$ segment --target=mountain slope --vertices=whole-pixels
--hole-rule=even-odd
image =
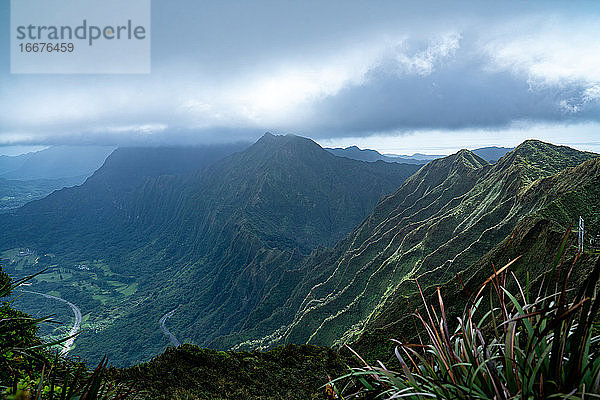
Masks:
[[[115,291],[109,285],[100,285],[100,280],[113,281],[113,285],[135,282],[135,292],[127,298],[118,297],[118,305],[109,299],[102,304],[87,302],[91,316],[88,323],[97,331],[83,333],[77,340],[75,350],[78,354],[99,358],[108,351],[114,363],[129,363],[152,357],[169,342],[158,328],[157,322],[163,314],[176,309],[169,321],[179,339],[204,344],[220,336],[236,332],[268,291],[292,265],[296,264],[317,246],[331,245],[344,236],[370,212],[383,194],[392,192],[420,166],[381,162],[367,163],[334,156],[310,140],[293,136],[275,136],[267,134],[253,146],[224,158],[197,172],[175,175],[162,175],[138,176],[139,161],[132,153],[121,159],[138,165],[129,169],[119,164],[118,151],[81,188],[59,192],[14,212],[14,232],[2,246],[24,247],[23,238],[27,238],[27,246],[51,251],[62,265],[103,265],[104,270],[94,270],[97,299]],[[72,282],[68,294],[83,301],[87,288]],[[44,282],[40,289],[66,292],[65,283]],[[151,165],[167,164],[154,161]]]
[[[456,277],[440,286],[449,322],[461,315],[470,295],[497,269],[516,259],[509,269],[522,283],[529,282],[531,293],[536,293],[543,282],[553,282],[553,266],[566,232],[580,216],[585,218],[588,236],[600,235],[600,157],[586,161],[575,168],[568,168],[553,176],[536,181],[527,191],[527,196],[541,196],[546,198],[544,206],[536,212],[522,218],[514,230],[482,257],[459,273],[460,280]],[[400,338],[404,341],[417,341],[411,314],[422,302],[419,294],[398,298],[386,305],[385,310],[370,322],[361,337],[351,346],[367,358],[380,358],[393,354],[393,346],[389,346],[389,337]],[[574,266],[569,279],[569,286],[578,287],[588,275],[600,255],[585,245],[584,252],[577,256],[577,262],[573,265],[577,252],[577,232],[573,228],[567,237],[566,251],[563,266]],[[433,303],[437,302],[436,294],[431,289],[424,294]],[[518,292],[517,286],[510,289]]]
[[[69,254],[80,256],[84,253],[95,258],[103,258],[105,254],[104,249],[108,246],[123,252],[129,251],[127,238],[135,227],[126,217],[133,200],[132,194],[149,179],[168,174],[174,175],[188,173],[206,166],[236,151],[244,149],[247,145],[243,144],[191,148],[121,148],[114,151],[100,168],[80,186],[59,190],[40,200],[32,202],[3,216],[1,221],[6,230],[0,241],[0,250],[18,247],[36,247],[63,254],[69,259]]]
[[[301,249],[308,251],[318,245],[332,245],[344,236],[371,211],[380,197],[395,190],[402,182],[417,170],[419,166],[399,164],[391,165],[382,162],[366,163],[333,156],[310,140],[293,136],[276,137],[272,135],[266,135],[246,151],[210,167],[193,181],[186,183],[191,198],[206,201],[205,209],[210,209],[212,213],[226,215],[225,209],[235,209],[234,218],[246,221],[261,231],[255,231],[264,241],[272,237],[301,245]],[[184,220],[194,218],[195,214],[183,216]],[[193,207],[182,208],[192,211]]]
[[[156,279],[140,281],[140,290],[146,294],[134,311],[101,334],[109,338],[126,326],[137,325],[140,331],[132,331],[132,340],[139,337],[139,332],[154,326],[162,314],[175,309],[175,314],[168,320],[180,339],[204,345],[216,338],[239,330],[249,315],[267,292],[291,266],[295,265],[314,247],[333,243],[347,233],[368,214],[382,194],[391,192],[419,167],[412,165],[361,162],[333,156],[308,139],[292,136],[275,136],[267,134],[247,150],[229,157],[173,186],[163,178],[142,189],[149,198],[139,203],[162,211],[151,213],[149,208],[135,209],[135,219],[139,216],[145,225],[161,226],[161,236],[145,254],[158,250],[157,257],[146,262],[146,268],[160,275],[165,282],[157,285]],[[141,354],[146,358],[161,349],[168,341],[157,329],[150,340],[154,347],[149,347],[146,340],[143,348],[135,347],[128,356],[119,351],[118,360],[133,360]],[[82,343],[92,343],[96,336],[82,339]]]
[[[548,177],[567,167],[575,166],[596,155],[535,141],[526,141],[492,166],[468,151],[462,151],[452,156],[431,162],[408,180],[396,193],[383,199],[369,217],[334,249],[315,256],[301,266],[302,274],[312,278],[292,286],[292,294],[285,303],[267,312],[258,307],[256,311],[269,316],[258,321],[244,336],[249,339],[269,331],[262,341],[248,341],[245,346],[267,345],[280,342],[306,342],[327,345],[356,338],[389,304],[413,291],[412,280],[416,278],[425,286],[447,282],[458,272],[475,262],[510,233],[523,217],[541,209],[551,201],[550,192],[537,189],[541,178]],[[232,345],[245,337],[241,335],[220,340],[220,345]],[[290,282],[281,281],[280,286],[289,286]],[[274,306],[267,298],[263,304]]]

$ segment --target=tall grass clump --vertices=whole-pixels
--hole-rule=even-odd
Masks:
[[[562,398],[569,399],[600,398],[600,367],[599,336],[594,336],[595,326],[593,322],[600,305],[596,290],[600,276],[600,259],[582,285],[569,290],[567,284],[578,256],[573,265],[561,274],[561,265],[555,262],[554,277],[541,284],[535,294],[530,289],[529,278],[524,286],[509,269],[515,259],[489,277],[468,304],[452,330],[449,325],[443,300],[438,287],[435,307],[427,302],[419,287],[425,310],[414,314],[425,332],[421,343],[409,344],[396,341],[395,355],[399,363],[397,370],[390,370],[381,362],[355,369],[349,374],[332,382],[339,387],[343,381],[352,389],[340,394],[339,398],[474,399],[539,399]],[[348,379],[355,384],[348,385]]]
[[[84,364],[59,356],[59,352],[51,352],[51,348],[64,342],[72,336],[51,342],[44,342],[37,336],[39,323],[52,322],[50,317],[34,318],[13,309],[8,301],[2,301],[0,305],[0,398],[19,400],[107,400],[132,399],[137,397],[130,389],[114,384],[108,377],[107,361],[105,357],[93,371],[89,371]],[[0,267],[0,299],[8,297],[14,289],[43,272],[12,282],[8,276],[2,272]]]

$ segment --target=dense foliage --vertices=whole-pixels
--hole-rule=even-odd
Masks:
[[[0,397],[11,399],[64,400],[79,399],[102,399],[104,395],[108,395],[112,398],[116,399],[107,385],[102,383],[102,375],[106,370],[106,363],[101,363],[93,373],[89,373],[83,364],[66,359],[58,356],[57,350],[52,357],[52,346],[60,345],[64,339],[53,342],[45,342],[38,337],[38,326],[44,322],[48,323],[52,322],[49,317],[36,319],[14,309],[6,299],[14,289],[36,276],[31,276],[14,282],[0,269],[0,337]]]
[[[290,345],[276,348],[266,352],[229,352],[201,349],[195,346],[184,345],[177,348],[169,348],[162,354],[149,362],[133,367],[121,370],[114,369],[110,371],[111,378],[119,382],[125,383],[138,391],[144,391],[147,399],[287,399],[292,400],[327,399],[325,385],[329,380],[329,376],[335,376],[347,371],[346,360],[334,350],[306,345]]]
[[[374,394],[382,398],[493,399],[537,399],[558,398],[579,399],[600,397],[600,336],[593,336],[598,327],[594,325],[600,305],[597,289],[600,273],[600,258],[582,286],[569,290],[569,279],[575,266],[562,265],[563,246],[556,259],[552,275],[535,291],[528,280],[522,285],[510,271],[511,262],[488,278],[474,295],[453,329],[438,288],[438,310],[429,304],[423,295],[424,313],[416,312],[415,316],[424,333],[422,341],[415,344],[396,341],[395,354],[400,365],[397,371],[388,369],[383,363],[356,368],[353,373],[337,380],[338,387],[346,380],[356,381],[362,389],[345,394],[347,398],[372,398]],[[512,280],[518,291],[510,293],[507,280]]]

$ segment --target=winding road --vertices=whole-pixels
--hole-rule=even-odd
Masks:
[[[160,327],[163,333],[167,336],[168,336],[172,344],[176,347],[180,346],[181,344],[177,338],[165,327],[165,323],[168,318],[169,318],[175,313],[176,309],[170,311],[161,317],[159,321]]]
[[[75,321],[68,335],[70,338],[63,343],[64,348],[61,352],[61,356],[67,354],[70,350],[73,344],[75,339],[74,335],[75,335],[79,332],[82,320],[82,315],[80,310],[77,306],[70,302],[61,298],[54,296],[38,292],[24,290],[22,291],[26,293],[30,293],[40,295],[46,298],[60,301],[65,303],[69,305],[74,313]]]

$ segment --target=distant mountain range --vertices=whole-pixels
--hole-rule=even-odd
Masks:
[[[74,178],[85,179],[101,166],[106,158],[115,148],[114,146],[69,146],[65,145],[50,147],[46,149],[17,156],[10,156],[0,155],[0,178],[15,180],[55,179]]]
[[[444,155],[431,155],[416,153],[410,156],[406,155],[382,154],[375,150],[367,149],[361,149],[356,146],[351,146],[344,148],[325,148],[330,152],[338,156],[370,162],[378,161],[406,163],[413,164],[425,164],[432,160],[445,157]],[[473,150],[472,152],[490,163],[494,163],[508,152],[515,148],[495,147],[485,147]]]
[[[115,148],[110,146],[70,146],[65,145],[50,147],[40,151],[28,153],[16,156],[0,156],[0,213],[22,206],[28,202],[42,198],[59,189],[79,185],[102,165],[104,161]],[[354,145],[348,148],[325,149],[336,155],[357,160],[372,162],[381,161],[420,165],[444,156],[416,154],[411,156],[383,155],[374,150],[360,149]],[[494,162],[508,151],[508,148],[491,147],[474,150],[474,153],[489,161]]]
[[[0,213],[17,208],[31,201],[43,198],[55,190],[76,185],[82,183],[82,177],[74,178],[44,179],[22,180],[11,180],[0,178]]]
[[[599,226],[600,170],[598,155],[536,141],[526,141],[493,164],[467,149],[423,164],[376,161],[366,162],[331,154],[307,138],[266,134],[254,145],[229,145],[193,148],[118,148],[82,186],[60,190],[0,217],[4,232],[0,239],[0,249],[14,255],[15,249],[28,247],[48,255],[36,267],[49,266],[53,269],[35,280],[35,291],[58,293],[80,307],[85,317],[83,333],[76,339],[74,354],[98,361],[106,353],[115,364],[128,365],[153,357],[170,343],[157,322],[169,312],[169,330],[181,341],[219,349],[265,348],[288,342],[330,345],[353,342],[366,352],[379,350],[395,332],[406,333],[395,323],[408,313],[404,301],[415,293],[414,280],[418,278],[425,290],[451,281],[467,270],[471,280],[491,267],[488,263],[522,250],[533,271],[544,272],[533,256],[548,251],[573,220],[582,214],[592,229]],[[25,270],[17,258],[6,266],[24,274]],[[505,150],[481,149],[490,160]],[[527,264],[515,264],[516,271],[527,268]],[[33,300],[24,306],[35,307]]]
[[[500,147],[493,146],[487,147],[479,148],[472,150],[473,153],[485,160],[491,163],[495,163],[507,153],[515,149],[514,148]]]
[[[11,209],[19,207],[30,201],[42,198],[55,190],[80,184],[102,165],[107,156],[113,151],[115,147],[105,146],[54,146],[46,149],[15,156],[0,155],[0,213]]]

